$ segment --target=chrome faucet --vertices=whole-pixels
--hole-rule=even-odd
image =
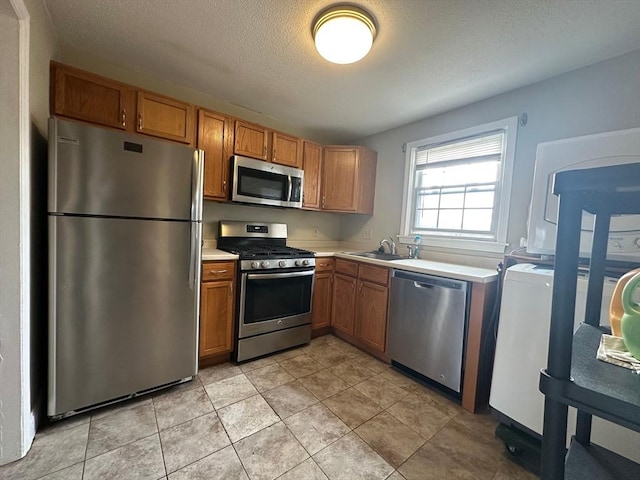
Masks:
[[[382,239],[380,242],[380,248],[384,253],[384,245],[386,244],[389,249],[389,253],[395,255],[397,254],[396,245],[392,238],[390,236],[389,239]]]

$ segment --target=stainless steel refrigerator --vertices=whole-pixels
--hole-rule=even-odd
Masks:
[[[49,122],[48,220],[49,234],[49,344],[48,416],[58,417],[194,376],[197,372],[198,318],[201,252],[203,155],[199,150],[159,140],[52,118]]]

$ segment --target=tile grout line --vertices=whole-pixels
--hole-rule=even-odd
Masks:
[[[164,470],[166,478],[168,478],[169,474],[166,464],[165,456],[162,441],[162,437],[160,434],[160,430],[154,398],[152,396],[151,400],[157,431],[158,438],[160,446],[160,450],[162,458]]]
[[[85,474],[88,448],[90,438],[92,421],[93,420],[92,415],[90,415],[89,420],[89,425],[87,433],[87,441],[85,446],[85,450],[83,458],[83,463],[81,479],[84,479]]]

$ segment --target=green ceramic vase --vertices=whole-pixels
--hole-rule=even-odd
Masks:
[[[634,290],[640,285],[640,273],[634,276],[625,286],[622,293],[622,301],[624,313],[621,319],[621,326],[622,336],[626,346],[630,353],[636,358],[640,360],[640,304],[633,302]]]

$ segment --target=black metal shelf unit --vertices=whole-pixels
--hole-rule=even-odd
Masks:
[[[640,465],[590,443],[592,414],[640,432],[640,377],[629,370],[602,362],[595,358],[601,334],[607,331],[599,326],[610,219],[612,215],[640,214],[640,163],[623,165],[561,172],[555,175],[553,192],[560,197],[548,359],[547,368],[541,372],[540,389],[545,397],[541,476],[543,480],[607,478],[626,479],[640,479]],[[573,334],[582,210],[595,214],[595,221],[584,324]],[[575,436],[567,455],[565,446],[568,409],[569,404],[578,410]]]

